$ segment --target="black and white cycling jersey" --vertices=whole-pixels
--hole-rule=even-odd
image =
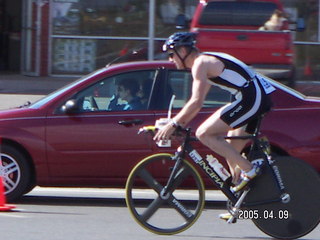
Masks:
[[[213,56],[217,58],[224,63],[224,69],[220,75],[216,77],[207,79],[210,83],[230,92],[234,97],[233,101],[222,108],[220,118],[230,126],[233,128],[237,128],[245,125],[258,116],[270,110],[272,103],[268,95],[276,89],[268,82],[269,81],[258,74],[243,62],[227,54],[214,52],[209,53],[207,52],[202,54]]]

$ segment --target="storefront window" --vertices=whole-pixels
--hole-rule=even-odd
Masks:
[[[156,24],[155,28],[156,28],[155,32],[157,37],[167,37],[178,30],[176,28],[179,16],[184,15],[184,16],[188,23],[190,23],[195,10],[199,0],[165,0],[159,1],[157,0],[156,13]]]
[[[148,59],[149,17],[149,0],[110,0],[106,1],[98,0],[52,0],[51,4],[52,28],[52,47],[51,56],[52,60],[51,71],[52,74],[84,74],[106,65],[111,62],[119,62]],[[162,45],[164,40],[176,30],[177,16],[184,14],[187,20],[191,20],[198,0],[156,0],[155,13],[155,33],[154,48],[154,59],[163,59],[167,57],[162,52]]]
[[[50,0],[51,22],[51,74],[74,74],[81,75],[102,67],[111,62],[121,62],[137,60],[147,60],[150,43],[153,39],[149,35],[149,10],[151,0]],[[319,13],[319,0],[282,0],[289,21],[292,26],[295,48],[295,66],[298,77],[304,78],[311,68],[316,80],[320,77],[320,67],[318,54],[320,50]],[[154,0],[155,4],[154,59],[166,59],[166,55],[162,53],[161,48],[164,41],[168,36],[177,31],[176,27],[179,17],[183,16],[186,21],[190,23],[199,0]],[[188,26],[187,28],[181,31],[188,31]]]
[[[98,0],[53,0],[52,13],[53,34],[68,35],[83,35],[106,36],[147,36],[148,32],[148,1],[142,0],[110,0],[106,1]]]
[[[110,63],[130,61],[145,59],[147,56],[148,46],[146,41],[124,40],[107,40],[85,39],[75,39],[71,37],[69,38],[58,38],[53,40],[52,63],[52,74],[81,74],[88,73],[97,69],[105,66]]]

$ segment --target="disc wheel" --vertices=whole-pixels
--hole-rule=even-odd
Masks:
[[[298,159],[291,157],[277,157],[273,166],[273,170],[269,167],[265,168],[261,176],[257,177],[249,193],[246,198],[246,203],[255,203],[261,201],[276,199],[281,197],[282,201],[259,205],[250,207],[249,209],[258,213],[252,220],[258,228],[268,235],[278,239],[295,239],[303,236],[309,233],[319,224],[320,218],[320,210],[319,206],[320,198],[320,181],[319,174],[308,164]],[[285,187],[285,194],[281,194],[274,181],[275,177],[281,180],[280,187]],[[275,173],[273,177],[273,172]]]
[[[193,166],[184,159],[175,174],[172,186],[169,186],[167,193],[164,194],[164,188],[176,162],[172,160],[172,155],[168,154],[157,154],[146,158],[136,165],[136,166],[129,175],[126,186],[126,203],[134,219],[143,227],[147,230],[157,234],[168,235],[179,233],[189,228],[198,218],[203,210],[205,194],[204,185],[202,180],[199,174]]]

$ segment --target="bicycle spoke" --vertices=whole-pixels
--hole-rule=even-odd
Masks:
[[[164,200],[159,197],[155,199],[154,199],[151,204],[147,207],[145,211],[141,214],[140,215],[141,220],[146,221],[147,221],[151,218],[150,217],[154,215],[154,214],[160,207],[164,201]]]
[[[143,179],[145,183],[147,183],[149,187],[153,189],[158,193],[160,193],[163,187],[161,184],[159,184],[157,180],[144,168],[141,168],[137,174],[137,175]]]
[[[190,174],[190,169],[188,169],[184,167],[182,167],[177,173],[174,178],[174,180],[172,186],[169,188],[173,190],[172,192],[179,187]]]
[[[175,197],[173,194],[173,193],[184,181],[190,174],[190,169],[186,168],[187,167],[182,167],[177,173],[174,178],[173,184],[170,187],[170,195],[171,195],[167,202],[180,214],[187,220],[193,217],[193,214],[177,199]]]
[[[167,202],[182,216],[187,220],[191,219],[194,215],[194,214],[187,209],[181,202],[172,195],[170,198],[170,201]]]

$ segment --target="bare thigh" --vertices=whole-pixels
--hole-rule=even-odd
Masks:
[[[200,136],[204,134],[208,135],[221,136],[225,136],[228,132],[229,131],[233,129],[223,121],[220,119],[222,108],[220,108],[201,124],[197,130],[197,136]]]

